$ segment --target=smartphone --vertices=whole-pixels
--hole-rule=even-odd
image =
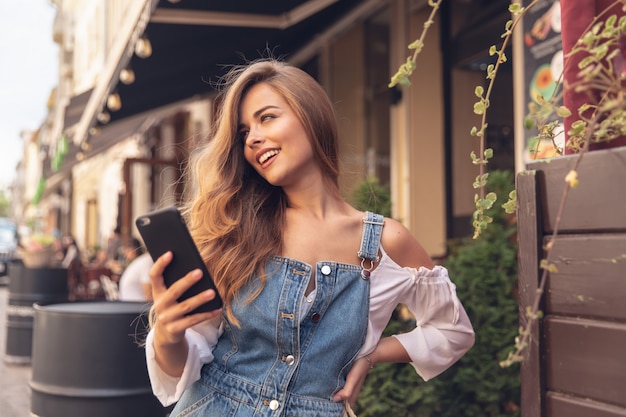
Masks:
[[[204,277],[187,290],[178,300],[179,302],[191,297],[205,290],[212,289],[216,291],[216,298],[202,305],[188,314],[194,314],[200,312],[206,312],[221,308],[223,304],[222,300],[190,233],[181,214],[176,207],[172,206],[139,216],[135,221],[138,230],[151,257],[155,260],[167,251],[172,251],[173,259],[163,271],[165,285],[169,287],[193,269],[200,269]]]

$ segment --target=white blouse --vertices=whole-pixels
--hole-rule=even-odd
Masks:
[[[400,302],[406,306],[416,318],[416,327],[412,331],[394,336],[403,346],[411,358],[411,364],[424,380],[429,380],[444,371],[464,355],[474,344],[474,332],[469,319],[456,294],[456,287],[449,279],[447,270],[441,266],[435,266],[432,270],[422,267],[418,269],[400,266],[389,257],[381,246],[382,257],[379,264],[370,277],[370,307],[368,328],[365,341],[357,357],[365,356],[374,350],[394,310]],[[183,373],[180,377],[172,377],[163,372],[156,363],[153,345],[153,329],[149,332],[146,342],[146,354],[148,371],[153,391],[156,397],[166,406],[178,401],[185,389],[200,378],[201,365],[213,361],[212,351],[223,331],[221,324],[222,317],[218,317],[214,320],[201,323],[187,330],[185,335],[189,348],[188,355]]]

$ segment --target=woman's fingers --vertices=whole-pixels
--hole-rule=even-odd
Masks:
[[[156,259],[154,263],[149,272],[153,293],[160,293],[166,291],[166,287],[163,278],[163,272],[166,266],[170,263],[173,258],[172,252],[168,251]]]
[[[199,268],[191,271],[184,276],[177,280],[168,288],[164,282],[163,275],[165,268],[169,265],[173,258],[172,252],[168,251],[162,255],[156,260],[149,273],[155,298],[165,295],[165,300],[160,303],[170,303],[179,299],[188,289],[202,278],[202,272]],[[206,292],[196,299],[197,306],[215,298],[215,294],[213,290],[211,293]],[[192,308],[188,311],[194,310]]]
[[[353,365],[347,376],[345,386],[333,396],[333,400],[336,402],[347,400],[352,407],[354,405],[364,383],[368,372],[370,368],[368,361],[363,357],[357,360]]]

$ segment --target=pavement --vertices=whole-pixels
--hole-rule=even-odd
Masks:
[[[5,362],[6,349],[7,321],[8,287],[5,285],[0,285],[0,414],[4,417],[30,417],[30,382],[32,371],[30,365],[16,365]]]

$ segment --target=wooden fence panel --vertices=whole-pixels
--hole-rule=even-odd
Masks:
[[[626,324],[569,317],[556,317],[550,316],[544,321],[545,339],[546,388],[550,392],[559,392],[621,406],[626,408],[626,361],[624,357],[626,350]]]
[[[550,274],[550,278],[547,284],[545,314],[567,315],[612,320],[626,320],[626,234],[615,234],[595,234],[558,236],[553,248],[553,262],[558,271]]]
[[[546,397],[547,409],[547,415],[553,416],[572,417],[626,417],[626,410],[621,407],[609,405],[584,398],[578,398],[562,394],[552,392],[548,392]]]
[[[626,231],[626,215],[624,211],[616,208],[623,207],[626,201],[626,148],[589,152],[583,158],[578,170],[579,186],[571,190],[568,196],[567,204],[559,227],[562,233],[573,232],[598,231]],[[538,160],[528,165],[528,170],[534,170],[548,173],[541,182],[539,191],[543,213],[543,232],[547,234],[553,231],[562,194],[566,184],[564,180],[568,172],[573,168],[577,155],[566,157],[560,157],[547,160]]]
[[[551,262],[558,269],[550,274],[539,306],[545,316],[532,327],[532,338],[521,367],[521,417],[626,417],[626,147],[586,153],[578,169],[580,185],[570,191],[553,248]],[[567,173],[573,168],[577,155],[530,163],[527,171],[517,174],[519,262],[520,317],[522,326],[527,322],[526,309],[533,305],[541,275],[540,262],[546,255],[544,250],[553,232]]]

